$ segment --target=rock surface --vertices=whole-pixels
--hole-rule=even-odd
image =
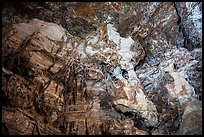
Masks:
[[[203,102],[196,100],[189,102],[186,106],[182,117],[182,121],[178,134],[183,135],[202,135],[202,105],[201,103]]]
[[[49,2],[8,4],[3,4],[3,22],[2,69],[3,111],[3,134],[73,134],[83,135],[88,134],[115,134],[132,135],[161,134],[165,135],[176,134],[201,134],[202,123],[195,128],[187,126],[192,122],[192,117],[195,112],[198,120],[202,109],[191,112],[187,109],[196,107],[195,101],[200,102],[202,93],[201,84],[202,77],[201,72],[202,68],[201,35],[200,19],[202,3],[143,2],[134,3],[130,2],[81,3],[73,2],[68,3]],[[21,126],[16,122],[17,118],[22,122]],[[187,27],[193,23],[196,27]],[[11,123],[16,124],[10,127]]]
[[[192,50],[196,47],[197,48],[202,47],[201,42],[202,44],[202,2],[175,2],[175,5],[177,10],[180,17],[180,25],[184,35],[185,39],[185,43],[186,43],[185,47],[190,50]]]

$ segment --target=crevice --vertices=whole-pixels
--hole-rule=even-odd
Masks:
[[[144,65],[146,57],[148,56],[145,54],[144,58],[138,62],[139,63],[134,66],[134,71],[136,71],[142,67]]]
[[[173,2],[174,7],[176,11],[178,18],[177,25],[178,23],[179,28],[179,32],[181,32],[183,36],[184,40],[184,44],[183,47],[187,48],[186,44],[187,46],[187,41],[185,32],[182,26],[181,17],[179,14],[178,9],[176,3],[177,2]]]
[[[126,111],[124,112],[119,109],[114,105],[113,106],[114,110],[119,114],[121,115],[121,120],[130,119],[133,121],[134,125],[134,127],[135,127],[141,130],[146,131],[150,136],[152,133],[152,132],[156,127],[147,126],[145,123],[145,119],[141,117],[141,115],[135,112],[130,111]]]
[[[190,33],[189,30],[188,30],[184,28],[184,24],[182,20],[180,14],[179,16],[178,8],[178,4],[177,6],[176,2],[174,2],[174,6],[178,17],[178,19],[177,23],[179,27],[179,32],[181,32],[183,36],[184,40],[184,42],[183,47],[187,49],[188,51],[192,51],[195,47],[200,47],[198,46],[194,46],[194,42],[193,44],[192,40],[190,40],[188,34]]]
[[[173,1],[174,5],[178,18],[177,24],[179,25],[179,32],[182,32],[183,34],[181,26],[181,18],[178,12],[178,11],[175,1],[174,3]]]

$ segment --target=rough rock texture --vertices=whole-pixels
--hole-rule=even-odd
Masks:
[[[201,103],[203,102],[196,100],[193,101],[188,103],[185,108],[182,118],[182,121],[178,134],[185,135],[202,135],[202,105]]]
[[[202,43],[202,6],[202,2],[175,2],[175,4],[178,14],[180,17],[180,26],[183,32],[185,39],[185,47],[190,50],[192,50],[196,47],[197,48],[202,47],[201,43]]]
[[[151,134],[155,135],[160,134],[164,135],[175,134],[201,134],[202,124],[193,129],[192,116],[196,113],[196,120],[201,118],[201,110],[189,111],[188,109],[197,105],[195,101],[199,102],[202,98],[202,77],[201,72],[202,68],[201,35],[200,19],[202,3],[143,2],[129,2],[81,3],[73,2],[67,3],[53,2],[23,3],[7,3],[3,5],[2,19],[3,23],[2,63],[2,82],[3,104],[2,130],[4,134],[76,134],[80,135],[103,134],[142,135]],[[197,24],[196,27],[187,27],[192,24]]]

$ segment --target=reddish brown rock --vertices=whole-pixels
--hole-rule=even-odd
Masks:
[[[6,101],[8,106],[20,108],[28,108],[33,106],[33,95],[34,95],[29,86],[29,84],[26,80],[26,79],[18,75],[12,75],[7,82],[3,85],[2,89],[4,96],[5,97],[7,101]]]
[[[6,135],[43,135],[47,134],[54,135],[58,134],[58,135],[62,134],[58,129],[54,128],[50,125],[44,124],[44,123],[41,118],[42,117],[36,117],[28,112],[29,111],[19,109],[17,108],[11,108],[7,107],[9,108],[3,108],[2,115],[2,123],[3,134]],[[44,130],[45,129],[47,130]]]
[[[194,97],[199,98],[197,94],[202,95],[202,90],[199,83],[201,75],[199,75],[202,69],[201,54],[195,49],[192,53],[186,49],[189,45],[182,47],[184,42],[183,34],[190,41],[191,37],[195,45],[191,44],[190,46],[199,47],[200,37],[196,38],[195,32],[200,35],[199,21],[200,17],[195,19],[196,12],[202,4],[187,3],[175,4],[172,2],[149,2],[135,3],[131,2],[81,3],[74,2],[64,3],[56,2],[52,3],[48,2],[42,2],[38,3],[30,3],[8,4],[4,5],[2,21],[3,21],[3,40],[2,47],[3,59],[2,72],[3,76],[2,80],[4,100],[3,107],[3,130],[5,134],[63,134],[67,135],[72,134],[82,135],[89,134],[120,134],[124,135],[153,134],[175,134],[181,122],[181,117],[182,111],[177,110],[184,107],[190,101],[194,100]],[[195,125],[200,116],[200,110],[194,109],[198,103],[188,105],[183,115],[182,123],[178,134],[200,134],[201,125],[192,127],[189,125]],[[187,26],[179,28],[179,23]],[[194,110],[192,112],[188,111],[190,107]],[[195,115],[195,121],[191,121]],[[194,84],[192,88],[190,84]]]
[[[181,135],[202,135],[202,102],[198,100],[192,100],[194,101],[190,101],[186,106],[182,117],[182,120],[178,134]]]

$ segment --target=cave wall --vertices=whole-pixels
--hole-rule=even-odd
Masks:
[[[202,134],[202,121],[200,105],[202,101],[202,49],[202,2],[196,2],[79,2],[22,2],[18,3],[3,3],[2,8],[2,98],[3,102],[2,113],[2,128],[3,134],[102,134],[117,134],[133,135],[160,134],[164,135],[181,134]]]

